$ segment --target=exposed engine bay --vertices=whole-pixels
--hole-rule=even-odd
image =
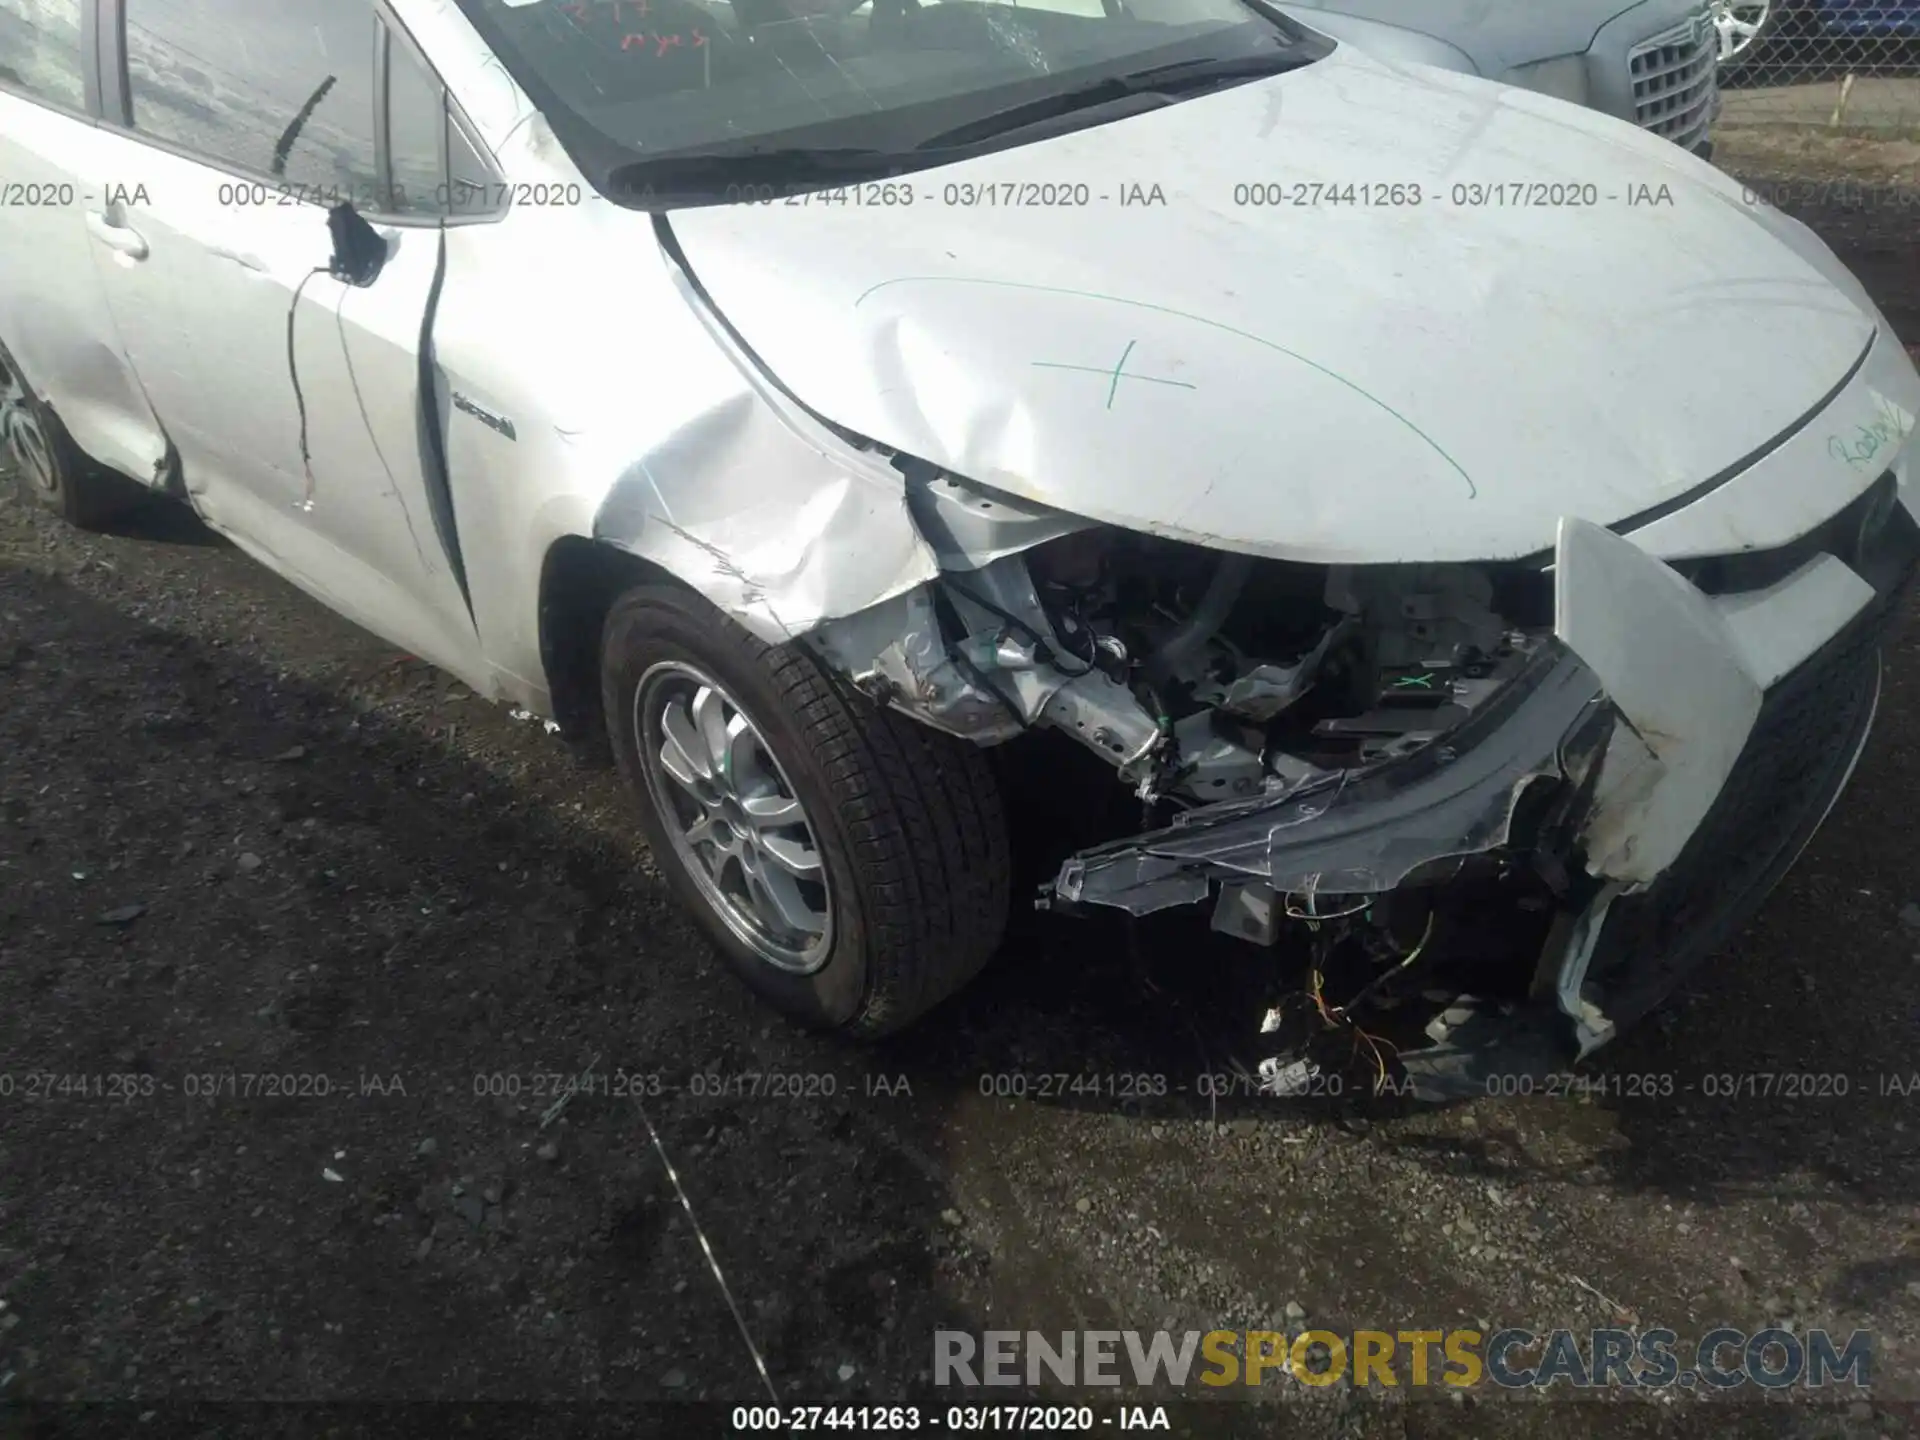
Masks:
[[[940,561],[940,576],[867,610],[820,625],[807,640],[868,696],[984,747],[1051,730],[1098,756],[1140,809],[1061,862],[1038,908],[1146,920],[1177,908],[1209,906],[1212,932],[1254,945],[1259,995],[1241,1011],[1257,1027],[1246,1078],[1268,1095],[1309,1093],[1339,1074],[1426,1098],[1478,1093],[1503,1075],[1552,1072],[1585,1057],[1662,1000],[1682,972],[1724,942],[1791,865],[1845,785],[1869,732],[1879,691],[1879,651],[1920,563],[1920,526],[1890,502],[1890,475],[1789,550],[1740,557],[1752,574],[1730,588],[1717,560],[1669,565],[1607,528],[1567,518],[1551,555],[1491,564],[1315,565],[1241,555],[1076,520],[901,462],[914,521]],[[1788,618],[1815,608],[1832,617],[1802,631]],[[1077,804],[1048,779],[1054,810]]]
[[[822,626],[811,639],[863,691],[946,731],[991,746],[1036,730],[1057,730],[1100,757],[1140,801],[1143,828],[1177,836],[1188,821],[1290,810],[1277,824],[1338,842],[1281,870],[1259,844],[1241,879],[1216,883],[1237,861],[1212,851],[1191,876],[1101,898],[1075,882],[1098,852],[1075,858],[1040,902],[1044,909],[1109,904],[1135,915],[1213,899],[1213,930],[1298,957],[1262,1009],[1262,1088],[1282,1095],[1313,1086],[1323,1067],[1363,1058],[1377,1082],[1389,1081],[1388,1057],[1408,1043],[1370,1030],[1366,1013],[1419,1009],[1430,1041],[1445,1036],[1444,1013],[1460,995],[1502,988],[1524,999],[1567,875],[1545,859],[1520,867],[1506,854],[1532,777],[1563,781],[1591,770],[1604,733],[1596,726],[1581,754],[1565,754],[1557,730],[1541,756],[1501,755],[1513,775],[1495,777],[1496,815],[1475,794],[1467,806],[1422,800],[1421,781],[1451,768],[1450,738],[1498,699],[1538,693],[1552,637],[1552,579],[1537,566],[1326,567],[1250,558],[1106,527],[1080,527],[963,569],[956,543],[943,548],[943,577],[862,614]],[[998,503],[935,481],[920,490],[916,516],[940,549],[941,507],[1002,528],[1022,523]],[[1434,812],[1430,824],[1378,840],[1344,823],[1349,804],[1376,813],[1384,785]],[[1553,712],[1563,727],[1594,699],[1592,685],[1571,689]],[[1464,956],[1472,973],[1447,976]],[[1400,764],[1431,750],[1427,766]]]
[[[814,642],[867,693],[961,737],[994,744],[1034,728],[1057,728],[1103,757],[1144,801],[1183,806],[1292,791],[1375,762],[1415,752],[1458,724],[1519,674],[1550,635],[1552,588],[1536,568],[1508,567],[1504,574],[1467,566],[1325,567],[1263,561],[1105,527],[1090,526],[966,569],[949,566],[941,581],[821,629]]]

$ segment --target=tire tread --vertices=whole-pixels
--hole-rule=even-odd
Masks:
[[[836,802],[852,851],[868,934],[866,982],[861,1002],[841,1030],[856,1038],[878,1038],[906,1027],[971,980],[997,951],[1006,930],[1011,890],[1006,819],[998,782],[983,750],[880,707],[838,676],[802,642],[768,645],[684,591],[644,584],[617,599],[608,618],[609,642],[616,643],[621,620],[640,620],[634,609],[661,606],[702,622],[706,632],[735,652],[733,659],[760,670],[785,705]]]

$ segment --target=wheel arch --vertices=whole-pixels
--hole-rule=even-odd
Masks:
[[[542,560],[538,592],[538,643],[553,719],[566,739],[604,751],[606,737],[601,698],[601,636],[606,617],[616,598],[638,584],[666,584],[691,592],[692,587],[661,565],[604,540],[569,533],[550,543]]]

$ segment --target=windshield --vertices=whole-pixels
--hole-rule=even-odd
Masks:
[[[679,0],[459,0],[463,7],[603,193],[630,200],[664,176],[684,192],[692,175],[720,186],[739,179],[821,181],[824,165],[842,179],[891,173],[1037,137],[1037,128],[1069,128],[1184,95],[1297,67],[1325,54],[1331,43],[1246,0]]]

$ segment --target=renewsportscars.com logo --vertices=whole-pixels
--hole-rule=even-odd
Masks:
[[[1689,1346],[1672,1329],[1501,1330],[1304,1330],[1291,1337],[1279,1331],[1227,1331],[935,1332],[933,1375],[936,1386],[1200,1386],[1217,1388],[1291,1382],[1312,1386],[1330,1386],[1349,1376],[1354,1386],[1538,1389],[1561,1385],[1576,1389],[1704,1388],[1871,1386],[1873,1334],[1856,1329],[1840,1344],[1824,1329],[1799,1334],[1776,1327],[1750,1332],[1724,1327],[1707,1331]]]

